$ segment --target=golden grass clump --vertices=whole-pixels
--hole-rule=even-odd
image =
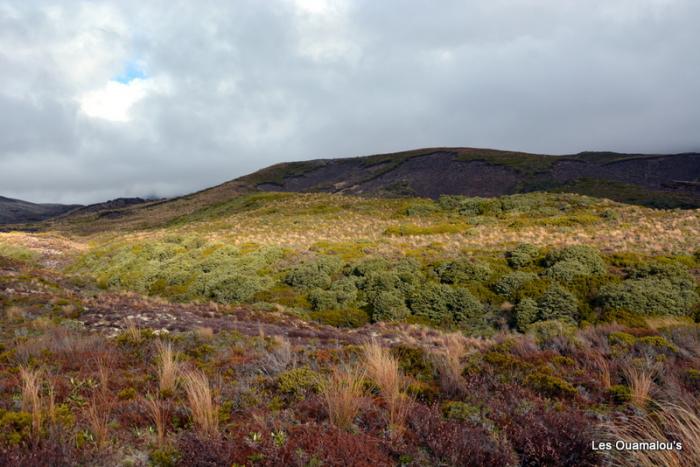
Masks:
[[[22,404],[22,410],[32,415],[32,430],[35,436],[39,434],[41,430],[42,416],[42,406],[40,392],[41,383],[39,370],[34,370],[23,367],[19,368],[22,384],[21,388]]]
[[[109,438],[109,422],[111,411],[108,406],[98,403],[97,398],[93,397],[91,402],[87,408],[86,417],[91,431],[94,437],[95,442],[99,448],[106,445]]]
[[[442,349],[431,353],[431,359],[434,366],[437,370],[439,377],[439,382],[442,390],[451,395],[457,395],[462,393],[465,389],[465,382],[462,373],[463,368],[461,362],[462,357],[466,354],[463,336],[452,334],[445,334],[443,338]]]
[[[678,467],[696,467],[700,458],[700,417],[697,411],[685,406],[669,403],[661,403],[651,411],[643,414],[619,418],[605,426],[608,437],[615,443],[632,444],[642,442],[660,442],[672,447],[672,449],[613,449],[608,452],[610,459],[610,465],[625,467],[653,467],[657,466]]]
[[[172,344],[169,342],[158,341],[157,346],[157,371],[159,382],[159,388],[161,395],[167,396],[171,395],[175,392],[180,372],[180,363],[177,358],[177,355],[173,348]]]
[[[149,416],[155,425],[157,437],[157,443],[158,447],[162,447],[164,444],[166,431],[165,430],[165,416],[162,404],[159,400],[150,396],[145,398],[144,398],[142,402]]]
[[[628,366],[623,369],[623,372],[630,388],[631,392],[631,401],[636,405],[642,407],[646,405],[650,399],[650,395],[653,384],[654,372],[650,370],[643,370],[632,366]]]
[[[213,436],[218,434],[218,408],[214,402],[212,392],[208,378],[200,371],[189,371],[183,377],[183,384],[187,397],[195,427],[201,435]]]
[[[610,366],[608,362],[602,354],[596,354],[592,359],[593,365],[598,369],[599,373],[599,380],[603,389],[610,389],[612,382],[611,375]]]
[[[404,424],[410,404],[410,399],[403,391],[405,384],[405,378],[400,370],[398,361],[384,348],[374,341],[363,345],[363,352],[368,374],[377,386],[384,401],[389,411],[389,426],[394,433],[399,434],[403,432]]]
[[[322,389],[322,393],[331,423],[337,427],[342,429],[349,430],[352,426],[355,419],[363,403],[364,389],[363,384],[365,371],[355,368],[341,368],[335,367],[325,382]]]

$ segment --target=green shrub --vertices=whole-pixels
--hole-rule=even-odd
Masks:
[[[624,282],[602,286],[597,299],[604,308],[612,310],[626,310],[645,315],[660,315],[667,314],[682,316],[691,314],[693,308],[700,300],[695,288],[697,287],[696,282],[686,270],[673,268],[673,270],[637,269]]]
[[[530,244],[520,244],[514,249],[507,252],[506,256],[509,266],[516,269],[526,267],[532,265],[539,254],[539,248]]]
[[[564,379],[539,371],[527,376],[525,383],[542,393],[554,397],[565,397],[577,394],[577,390],[569,383]]]
[[[530,324],[536,320],[538,315],[538,306],[535,300],[528,298],[523,298],[515,307],[516,324],[519,331],[524,332]]]
[[[638,343],[660,350],[664,350],[669,351],[674,353],[678,352],[678,348],[664,337],[662,336],[643,336],[638,339]]]
[[[434,367],[425,350],[419,347],[414,347],[402,344],[400,344],[390,349],[391,353],[398,361],[401,370],[405,374],[422,381],[430,381],[433,379]]]
[[[541,320],[551,320],[555,319],[573,321],[578,320],[578,303],[576,297],[570,292],[561,286],[554,284],[547,289],[538,301],[538,318]]]
[[[631,391],[629,387],[625,385],[613,385],[608,389],[608,393],[613,401],[618,404],[623,404],[631,400]]]
[[[564,338],[565,339],[573,339],[577,328],[570,323],[558,320],[548,320],[546,321],[539,321],[531,324],[527,329],[527,333],[535,337],[535,338],[539,344],[544,345],[556,339]]]
[[[406,301],[398,291],[382,291],[372,295],[368,300],[368,304],[373,321],[399,321],[404,319],[410,315],[410,312],[406,305]]]
[[[298,398],[302,398],[312,392],[317,392],[321,389],[322,378],[320,374],[306,367],[299,367],[281,373],[278,377],[278,388],[281,392]]]
[[[493,287],[494,291],[500,295],[510,300],[515,300],[518,292],[525,284],[537,280],[537,274],[520,271],[515,271],[504,276],[495,283]]]
[[[0,409],[0,446],[4,445],[15,446],[29,443],[31,439],[32,429],[32,418],[31,414],[24,412],[7,411]]]
[[[346,308],[354,303],[357,297],[358,292],[353,279],[345,277],[332,283],[330,289],[326,290],[318,288],[312,290],[309,294],[308,298],[313,310],[319,311]]]
[[[369,317],[366,312],[358,309],[351,308],[349,309],[337,309],[313,312],[310,316],[313,320],[323,324],[344,328],[358,328],[368,323]]]
[[[467,421],[473,423],[479,423],[481,419],[481,413],[482,411],[480,407],[460,401],[447,401],[442,404],[442,414],[448,419],[463,422]]]
[[[628,333],[622,332],[613,332],[608,335],[608,340],[609,344],[614,345],[619,345],[631,347],[636,343],[636,337]]]
[[[297,288],[306,289],[320,288],[325,289],[331,285],[332,276],[340,272],[342,265],[338,259],[334,257],[321,256],[314,261],[305,263],[291,270],[286,276],[285,281],[287,284]]]
[[[457,323],[463,325],[478,326],[484,318],[484,312],[483,305],[465,288],[454,288],[445,284],[439,284],[428,282],[414,291],[411,295],[409,301],[409,307],[415,315],[426,317],[432,322],[438,324],[444,324]]]
[[[250,299],[258,292],[271,285],[270,281],[258,276],[254,276],[234,273],[221,277],[216,277],[208,278],[204,288],[204,295],[212,300],[223,303],[229,303],[244,302]]]
[[[175,467],[178,463],[180,459],[181,455],[177,449],[170,447],[164,447],[153,450],[149,455],[149,459],[150,463],[153,467]]]
[[[491,269],[486,265],[471,261],[465,258],[461,258],[456,260],[444,263],[437,266],[435,270],[441,282],[449,284],[456,284],[471,281],[478,281],[482,282],[488,280],[492,273]]]
[[[547,254],[545,258],[545,263],[549,268],[563,261],[570,262],[569,269],[576,265],[580,265],[580,270],[582,275],[592,275],[603,274],[607,272],[607,267],[603,259],[600,255],[597,250],[589,246],[583,245],[574,245],[555,250]]]
[[[565,260],[556,263],[550,267],[546,269],[545,274],[548,278],[558,282],[569,284],[573,282],[578,278],[588,276],[589,272],[583,264],[573,260]]]

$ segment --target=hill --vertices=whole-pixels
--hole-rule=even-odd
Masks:
[[[29,202],[0,196],[0,224],[12,224],[19,223],[36,222],[63,214],[76,208],[80,207],[80,205],[42,204],[38,204]]]
[[[536,191],[571,192],[660,208],[692,208],[700,206],[700,153],[665,155],[624,154],[608,152],[586,152],[574,155],[554,156],[471,148],[427,148],[397,153],[339,159],[325,159],[277,164],[238,179],[264,191],[326,192],[364,195],[438,197],[442,195],[495,196]]]

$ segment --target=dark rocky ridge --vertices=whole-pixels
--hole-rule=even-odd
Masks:
[[[238,179],[265,191],[332,192],[365,195],[411,195],[435,198],[443,194],[459,194],[471,196],[497,196],[538,190],[553,191],[568,191],[658,207],[675,207],[692,208],[700,206],[700,153],[688,153],[669,155],[651,155],[608,153],[583,153],[575,155],[552,156],[466,148],[436,148],[385,155],[340,159],[324,159],[275,165]]]
[[[29,202],[0,196],[0,224],[7,224],[36,222],[55,217],[80,207],[80,205],[42,204],[33,203]]]

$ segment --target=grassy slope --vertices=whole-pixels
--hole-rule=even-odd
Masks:
[[[191,465],[196,462],[249,465],[334,464],[413,465],[591,465],[613,456],[622,465],[641,465],[645,460],[591,451],[590,440],[614,438],[626,426],[621,415],[637,414],[651,431],[660,411],[644,397],[693,405],[700,394],[700,329],[685,317],[635,318],[626,323],[575,327],[557,322],[532,326],[526,336],[509,329],[483,339],[467,338],[468,328],[452,333],[415,324],[376,323],[345,331],[304,321],[309,319],[345,325],[363,323],[309,310],[308,292],[283,284],[285,272],[314,258],[338,258],[342,263],[359,264],[370,258],[414,258],[427,275],[434,265],[458,256],[488,267],[498,276],[511,272],[502,252],[523,241],[551,250],[574,244],[589,244],[602,251],[613,281],[620,281],[625,267],[655,260],[700,270],[700,257],[693,255],[700,237],[699,212],[654,210],[569,194],[528,194],[494,200],[460,200],[461,211],[427,199],[376,199],[325,194],[251,193],[231,198],[231,186],[154,207],[139,207],[137,217],[55,224],[53,232],[0,234],[0,373],[6,382],[0,392],[0,464],[27,465],[33,452],[45,462],[113,465],[145,457],[158,465]],[[212,389],[214,431],[205,431],[197,422],[195,402],[182,384],[164,392],[159,385],[159,339],[171,342],[184,370],[199,369]],[[227,305],[229,296],[215,295],[215,303],[198,303],[197,288],[181,268],[190,265],[227,274],[227,266],[264,285],[240,305]],[[344,366],[372,368],[357,345],[371,338],[390,348],[400,371],[394,391],[378,376],[368,372],[354,395],[326,392]],[[465,285],[500,318],[492,324],[508,328],[512,304],[491,290],[492,282]],[[22,399],[21,366],[40,369],[39,412]],[[329,415],[331,404],[349,400],[359,407],[346,426]],[[161,421],[145,410],[145,397],[155,398]],[[671,439],[679,426],[667,425],[655,437]],[[525,272],[547,276],[546,267],[533,264]],[[669,454],[690,466],[686,451]],[[242,282],[227,282],[222,290],[240,289]],[[691,432],[682,439],[687,447],[698,440]],[[162,272],[173,284],[152,279]],[[503,211],[502,205],[521,207]]]

